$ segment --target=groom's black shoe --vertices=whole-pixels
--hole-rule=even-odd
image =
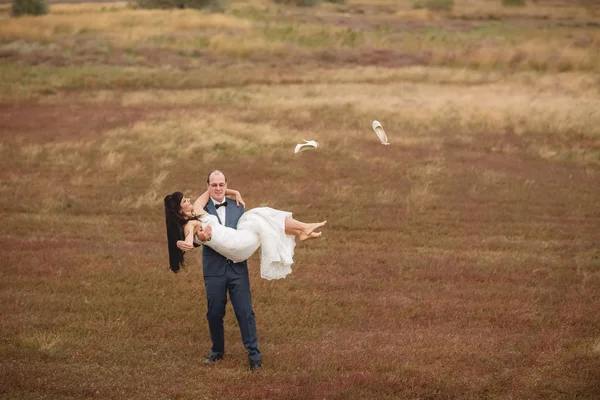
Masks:
[[[221,360],[223,359],[223,355],[222,353],[218,353],[216,354],[211,354],[208,358],[204,360],[204,364],[211,365],[209,364],[214,364],[216,361]]]
[[[262,365],[261,360],[250,360],[250,370],[253,371],[260,371],[262,367]]]

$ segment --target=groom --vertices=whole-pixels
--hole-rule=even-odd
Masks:
[[[204,362],[210,365],[222,359],[224,354],[224,332],[223,319],[225,315],[228,292],[240,329],[243,343],[248,352],[251,370],[256,371],[261,369],[261,354],[258,348],[258,341],[249,280],[247,261],[235,263],[210,248],[210,231],[197,233],[198,238],[204,242],[202,257],[204,280],[208,304],[207,317],[212,344],[210,354]],[[216,216],[221,224],[235,229],[240,218],[245,211],[242,205],[237,206],[235,201],[225,199],[227,179],[221,171],[215,170],[208,175],[207,186],[211,200],[206,205],[205,209],[208,213]],[[180,248],[185,251],[190,248]]]

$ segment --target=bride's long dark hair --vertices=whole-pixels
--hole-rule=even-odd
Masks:
[[[188,220],[183,214],[181,210],[181,202],[184,196],[182,192],[175,192],[164,197],[164,203],[166,223],[168,244],[169,259],[170,269],[174,272],[178,272],[184,265],[184,252],[177,247],[177,241],[184,240],[184,226]]]

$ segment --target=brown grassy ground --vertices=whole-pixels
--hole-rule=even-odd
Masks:
[[[600,395],[600,100],[598,18],[581,8],[542,0],[523,9],[506,9],[485,1],[459,1],[450,16],[412,10],[410,2],[363,0],[309,9],[290,9],[255,0],[233,2],[224,16],[182,11],[132,11],[119,4],[53,5],[51,15],[32,20],[4,18],[0,23],[0,249],[0,399],[598,399]],[[265,205],[293,211],[300,220],[329,220],[323,239],[297,245],[293,275],[279,282],[259,279],[257,254],[249,262],[264,369],[251,375],[231,307],[226,318],[227,359],[210,369],[200,363],[209,348],[200,254],[190,254],[186,271],[176,275],[168,271],[161,197],[176,189],[198,196],[207,171],[223,169],[251,207]],[[392,145],[381,146],[369,125],[375,118],[383,123]],[[305,138],[319,141],[320,149],[292,156],[293,146]]]

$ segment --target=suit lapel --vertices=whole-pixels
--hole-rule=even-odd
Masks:
[[[229,227],[233,227],[231,225],[232,218],[232,214],[235,208],[232,204],[232,200],[228,199],[227,201],[225,221],[225,226]]]

